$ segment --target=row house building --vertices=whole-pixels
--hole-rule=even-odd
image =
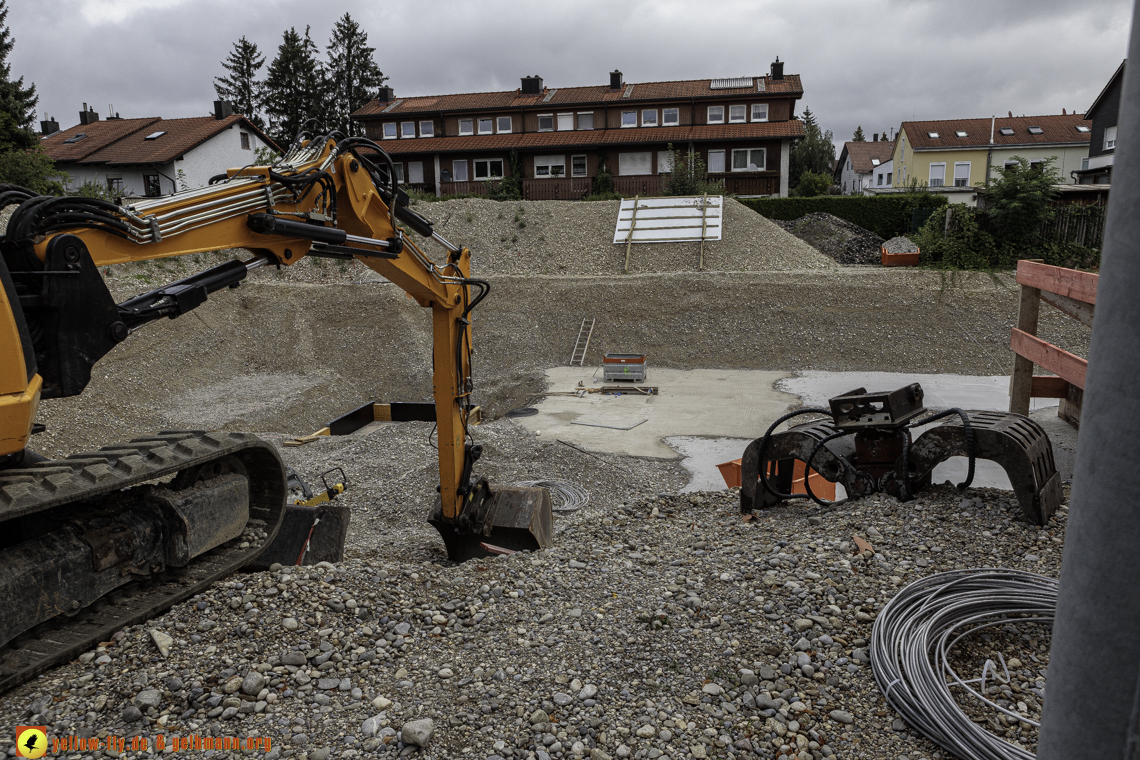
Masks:
[[[704,161],[711,178],[722,181],[727,193],[763,196],[787,195],[791,141],[804,135],[803,123],[795,117],[795,105],[803,93],[799,75],[784,75],[782,62],[777,59],[766,76],[627,84],[620,71],[611,72],[609,85],[547,88],[539,76],[524,77],[516,91],[474,93],[398,98],[390,87],[381,88],[380,95],[352,115],[363,124],[367,136],[381,144],[391,156],[406,186],[440,195],[481,193],[516,169],[521,175],[525,199],[578,199],[590,193],[594,179],[603,168],[612,175],[616,192],[626,195],[658,196],[672,167],[672,150],[696,154]]]

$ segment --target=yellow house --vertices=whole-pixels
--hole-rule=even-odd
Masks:
[[[988,180],[996,180],[1000,174],[993,168],[1015,163],[1014,157],[1027,158],[1032,164],[1053,158],[1053,165],[1065,183],[1076,182],[1071,173],[1081,169],[1081,163],[1088,155],[1090,132],[1088,124],[1079,113],[1044,116],[905,122],[901,125],[892,156],[894,164],[893,188],[905,188],[913,184],[934,188],[971,188],[985,185]]]

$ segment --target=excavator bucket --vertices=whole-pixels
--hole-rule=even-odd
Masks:
[[[444,519],[441,505],[438,501],[428,520],[439,532],[444,541],[449,559],[456,562],[493,555],[542,549],[553,545],[553,515],[551,498],[548,489],[531,487],[502,487],[491,491],[485,480],[480,482],[473,489],[458,519],[450,521]]]

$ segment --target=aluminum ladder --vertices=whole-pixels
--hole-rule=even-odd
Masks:
[[[584,360],[596,321],[596,318],[591,318],[588,328],[586,322],[586,318],[583,318],[580,329],[570,361],[569,366],[577,365],[583,366]]]

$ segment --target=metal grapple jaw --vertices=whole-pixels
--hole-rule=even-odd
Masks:
[[[953,410],[954,414],[913,438],[910,426],[922,425],[921,388],[914,384],[889,394],[867,394],[862,388],[831,400],[832,419],[820,419],[753,441],[746,449],[741,464],[741,512],[773,506],[788,496],[787,475],[794,460],[805,462],[826,480],[842,484],[851,499],[882,491],[905,501],[930,484],[933,467],[955,456],[989,460],[999,464],[1007,474],[1026,521],[1042,526],[1056,510],[1063,495],[1048,436],[1039,424],[1024,416],[1005,412]],[[845,415],[844,410],[867,410],[867,404],[879,404],[874,420],[867,414]]]

